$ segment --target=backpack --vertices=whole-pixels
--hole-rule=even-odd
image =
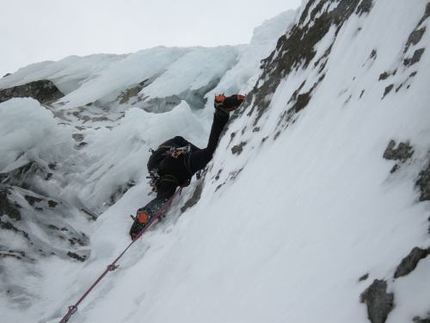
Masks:
[[[178,158],[182,154],[187,153],[195,147],[182,137],[177,136],[162,143],[156,150],[151,149],[151,155],[147,163],[147,167],[149,174],[148,179],[150,179],[150,185],[155,193],[157,186],[160,179],[160,175],[158,173],[159,167],[161,163],[166,157],[171,156]]]
[[[180,154],[189,152],[191,149],[191,144],[186,140],[183,137],[177,136],[162,143],[156,150],[151,149],[151,155],[147,163],[148,172],[150,172],[158,169],[160,164],[164,158],[168,156],[172,156],[177,158]]]

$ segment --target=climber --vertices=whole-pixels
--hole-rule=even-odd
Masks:
[[[229,119],[229,112],[238,108],[245,99],[244,95],[236,94],[228,97],[221,95],[216,95],[214,101],[215,111],[208,143],[206,148],[200,149],[195,146],[182,137],[178,136],[171,139],[161,144],[152,154],[147,165],[153,189],[157,194],[156,198],[151,201],[144,207],[138,210],[132,226],[130,230],[130,235],[133,241],[145,227],[150,220],[174,194],[177,188],[186,186],[190,183],[192,176],[205,167],[211,159],[218,143],[219,138],[223,130]]]

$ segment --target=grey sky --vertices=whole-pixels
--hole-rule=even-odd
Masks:
[[[222,0],[214,1],[192,0],[23,0],[0,0],[0,25],[1,31],[0,76],[32,63],[48,60],[58,60],[71,55],[86,55],[98,53],[128,53],[160,45],[169,46],[212,46],[249,43],[254,27],[288,9],[298,9],[302,0]]]

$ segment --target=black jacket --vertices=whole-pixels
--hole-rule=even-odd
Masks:
[[[157,198],[168,198],[174,194],[178,186],[186,186],[190,182],[193,175],[207,165],[212,158],[214,152],[217,146],[219,138],[223,130],[229,119],[229,114],[223,111],[217,110],[215,111],[208,143],[206,148],[200,149],[183,138],[178,136],[166,142],[175,141],[175,144],[181,146],[185,146],[189,144],[191,148],[189,152],[180,155],[176,158],[172,156],[166,156],[159,164],[158,172],[160,179],[157,185]]]

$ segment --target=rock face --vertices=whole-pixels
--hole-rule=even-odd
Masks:
[[[56,176],[56,167],[53,163],[47,167],[34,161],[12,171],[0,173],[0,271],[1,275],[0,286],[0,293],[5,293],[10,299],[19,299],[21,305],[28,306],[34,300],[34,295],[29,291],[21,286],[20,280],[15,278],[14,266],[19,266],[23,275],[29,276],[36,275],[34,268],[35,264],[42,260],[54,255],[59,258],[83,261],[89,257],[89,239],[86,234],[74,228],[69,222],[75,211],[68,203],[46,195],[40,189],[37,183],[47,183]]]
[[[382,280],[375,280],[361,295],[361,302],[367,304],[368,315],[369,319],[372,323],[384,323],[394,306],[393,302],[394,300],[394,294],[390,293],[387,293],[387,283]]]
[[[303,3],[304,7],[297,23],[278,40],[275,50],[261,62],[262,73],[253,90],[249,94],[245,103],[254,102],[246,114],[253,117],[253,132],[259,131],[265,115],[271,104],[271,99],[275,93],[282,90],[282,83],[304,70],[313,70],[312,77],[294,84],[295,88],[287,89],[293,94],[285,102],[285,109],[280,116],[278,124],[273,136],[275,140],[288,127],[294,123],[311,104],[318,89],[328,76],[329,59],[342,28],[351,17],[357,18],[373,11],[375,0],[310,0]],[[420,45],[427,28],[422,24],[430,17],[430,3],[428,3],[421,19],[404,43],[402,58],[398,62],[398,68],[380,73],[379,82],[388,82],[381,96],[381,100],[403,89],[409,89],[411,82],[419,71],[414,69],[423,57],[426,49]],[[394,307],[394,293],[387,293],[387,288],[395,284],[395,280],[387,281],[381,278],[375,280],[361,295],[361,302],[366,304],[369,320],[373,323],[384,323]],[[422,154],[419,150],[419,145],[415,146],[406,137],[403,142],[391,140],[383,153],[383,159],[395,162],[390,174],[398,171],[401,176],[415,168],[418,163],[422,163]],[[429,254],[429,249],[414,248],[409,255],[399,262],[394,278],[402,277],[413,272],[419,262]],[[417,174],[414,170],[415,186],[420,193],[419,202],[430,200],[430,162]],[[399,77],[399,70],[411,69],[404,81],[395,82],[395,77]],[[379,52],[375,49],[370,52],[369,64],[377,60]],[[328,35],[330,40],[317,52],[316,45]],[[237,143],[232,149],[232,154],[240,154],[243,146]],[[427,322],[427,318],[423,319],[417,316],[413,321],[420,322]],[[365,274],[360,281],[367,279],[371,275]],[[365,95],[365,90],[361,90],[360,99]],[[350,95],[345,102],[351,100]],[[268,136],[262,142],[267,142]]]
[[[401,166],[407,161],[411,159],[414,153],[413,148],[409,142],[400,142],[398,145],[395,140],[391,140],[388,145],[382,157],[387,160],[398,161],[393,167],[390,172],[392,174],[398,170],[399,170]]]
[[[44,104],[56,101],[57,100],[64,96],[64,95],[51,81],[47,80],[41,80],[21,85],[10,88],[0,90],[0,103],[8,100],[15,97],[31,97],[37,100],[41,103]]]
[[[306,69],[317,53],[315,46],[329,31],[332,26],[336,27],[335,37],[344,23],[352,14],[356,13],[360,15],[370,11],[372,6],[372,1],[368,0],[364,1],[355,0],[347,1],[339,1],[336,7],[331,11],[320,11],[326,6],[334,1],[318,1],[312,0],[307,2],[306,6],[301,16],[298,24],[293,27],[290,31],[279,39],[276,48],[269,57],[262,61],[262,73],[259,81],[248,97],[255,96],[256,104],[253,105],[258,107],[258,114],[256,120],[257,123],[270,102],[267,98],[272,94],[283,79],[292,72],[301,68]],[[312,97],[312,93],[325,76],[325,68],[332,46],[329,46],[327,50],[318,60],[316,64],[320,76],[316,82],[309,91],[303,91],[304,82],[298,87],[290,101],[293,106],[285,115],[288,124],[292,119],[293,115],[297,113],[306,107]]]
[[[396,270],[393,278],[397,278],[408,275],[410,273],[415,269],[418,264],[418,262],[426,257],[430,254],[430,247],[426,249],[422,249],[418,247],[414,247],[416,248],[413,248],[409,255],[404,258],[399,265]]]
[[[409,159],[413,156],[413,148],[409,143],[405,143],[401,142],[396,146],[396,142],[393,140],[391,140],[386,149],[384,153],[383,158],[389,160],[398,160],[402,162],[404,162]]]
[[[360,16],[372,11],[373,0],[308,0],[297,24],[278,40],[277,44],[271,55],[262,61],[262,73],[253,90],[248,96],[246,104],[253,103],[247,114],[254,117],[253,132],[258,132],[273,94],[284,79],[300,70],[310,69],[315,72],[313,77],[292,86],[292,94],[285,102],[286,109],[282,114],[273,136],[274,140],[308,107],[321,83],[328,77],[328,62],[336,38],[347,20],[353,15]],[[33,163],[6,174],[0,174],[0,232],[13,233],[29,244],[27,248],[6,249],[0,245],[0,258],[18,260],[29,263],[37,258],[46,257],[53,254],[78,261],[85,261],[89,254],[88,248],[89,240],[86,235],[68,226],[63,219],[69,216],[69,211],[62,201],[53,199],[33,190],[31,178],[35,178],[41,181],[49,181],[56,171],[54,164],[47,167]],[[220,80],[215,78],[205,86],[161,98],[148,96],[145,90],[153,81],[147,79],[125,90],[111,102],[107,99],[92,102],[68,112],[67,117],[80,119],[84,123],[88,123],[108,120],[105,114],[95,117],[88,113],[87,109],[108,111],[111,105],[135,104],[140,108],[155,113],[167,112],[184,100],[194,109],[204,108],[206,94],[217,86]],[[361,295],[361,302],[366,304],[369,320],[373,323],[384,323],[394,307],[394,293],[388,293],[387,289],[395,284],[396,279],[412,273],[420,261],[430,254],[430,248],[423,249],[416,247],[402,260],[398,259],[399,264],[395,272],[393,280],[376,279]],[[15,97],[31,97],[44,104],[59,100],[63,95],[51,81],[41,80],[26,84],[0,90],[0,103]],[[405,168],[419,155],[419,145],[414,146],[407,140],[398,143],[391,139],[382,157],[396,163],[390,173],[396,172],[400,167]],[[403,64],[405,68],[418,65],[425,52],[424,48],[408,51],[421,42],[427,28],[419,25],[430,16],[430,2],[422,19],[405,43]],[[421,193],[420,201],[430,201],[430,161],[422,170],[414,183]],[[55,244],[41,244],[38,240],[26,227],[30,217],[36,217],[41,214],[49,216],[38,220],[43,228],[43,237],[51,237]],[[400,84],[391,83],[386,86],[382,98],[409,86],[409,82],[418,72],[414,70],[406,81]],[[246,150],[253,142],[240,141],[231,147],[231,154],[238,156],[246,155]],[[182,210],[190,207],[199,201],[204,184],[200,184]],[[388,81],[401,73],[396,70],[379,71],[379,81]],[[114,203],[133,183],[129,181],[112,196],[110,203]],[[329,32],[333,32],[327,47],[318,52],[317,45]],[[83,133],[75,133],[74,138],[80,145],[85,145]],[[228,173],[227,180],[234,180],[243,168]],[[416,316],[413,322],[430,323],[430,317],[422,318]],[[379,53],[375,48],[370,53],[369,61],[375,61]],[[19,294],[19,290],[13,286],[7,286],[8,293]],[[368,279],[372,274],[370,270],[360,281]],[[270,133],[261,141],[266,143]],[[397,303],[402,298],[396,295]],[[0,272],[5,269],[0,264]],[[362,90],[360,99],[366,91]],[[222,182],[216,190],[226,183]]]
[[[430,199],[430,162],[429,162],[426,168],[421,171],[416,182],[416,185],[419,189],[421,193],[420,196],[419,201],[429,201]]]
[[[25,191],[25,200],[33,203],[34,212],[24,203],[19,205],[14,199],[20,196],[23,191],[19,189],[7,189],[8,200],[2,200],[2,204],[11,204],[6,206],[4,210],[0,210],[0,233],[1,237],[0,258],[0,272],[2,277],[1,284],[2,292],[10,298],[17,300],[19,305],[28,306],[34,301],[34,294],[28,289],[24,288],[13,269],[19,267],[21,273],[27,277],[36,276],[35,265],[52,256],[75,261],[85,261],[89,255],[89,238],[69,225],[64,219],[67,215],[67,209],[62,205],[54,207],[57,202]],[[20,210],[22,219],[18,220],[11,218],[12,206]],[[39,230],[36,234],[27,228],[37,225]],[[13,238],[14,243],[11,247],[9,239]]]
[[[39,193],[34,181],[49,181],[56,169],[52,164],[49,169],[45,169],[33,161],[32,163],[7,173],[0,173],[0,232],[4,230],[15,233],[25,242],[17,249],[9,249],[2,236],[0,239],[0,258],[12,257],[26,261],[32,261],[38,258],[54,254],[60,257],[70,256],[69,252],[80,253],[81,259],[85,259],[88,255],[87,247],[89,240],[85,234],[74,229],[66,220],[70,215],[70,208],[64,203]],[[37,223],[39,230],[37,234],[29,230],[31,223]],[[45,241],[55,241],[55,244]]]

